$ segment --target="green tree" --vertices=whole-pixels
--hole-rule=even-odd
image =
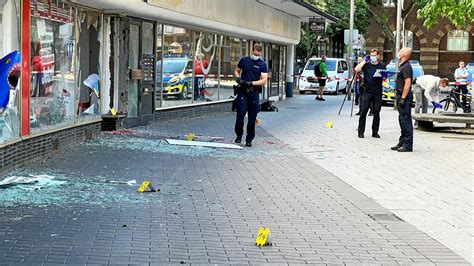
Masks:
[[[474,22],[474,0],[419,0],[420,9],[418,10],[417,17],[420,19],[424,20],[424,25],[426,28],[430,28],[437,23],[439,16],[446,18],[458,28],[467,26],[467,21]]]
[[[336,33],[341,30],[349,29],[349,23],[350,1],[349,0],[345,1],[328,1],[326,12],[340,19],[340,22],[331,24],[327,32],[328,35],[332,35]],[[360,34],[365,34],[367,30],[369,23],[369,7],[365,0],[355,0],[354,24],[354,28],[358,30]]]
[[[309,3],[322,10],[332,15],[340,20],[338,23],[333,23],[329,24],[325,32],[321,34],[310,32],[307,28],[307,23],[302,23],[301,34],[301,40],[299,45],[297,45],[296,50],[297,56],[301,58],[306,57],[306,58],[310,57],[313,52],[317,47],[317,40],[323,38],[330,38],[342,30],[349,28],[349,21],[350,1],[348,0],[341,1],[329,0],[308,0]],[[354,24],[354,28],[359,30],[359,33],[364,34],[367,30],[369,23],[369,17],[368,6],[365,0],[356,0],[356,6]]]
[[[439,16],[446,18],[457,27],[463,27],[467,25],[467,21],[471,21],[474,22],[474,0],[412,0],[405,4],[402,13],[402,20],[408,16],[418,7],[417,16],[419,19],[424,20],[424,26],[429,28],[437,23]],[[382,5],[382,0],[365,0],[369,6],[369,10],[370,14],[381,28],[383,32],[389,40],[392,47],[395,47],[395,37],[392,31],[388,25],[393,19],[388,16],[388,9],[381,9]],[[395,6],[397,1],[394,0]]]
[[[385,8],[382,8],[383,4],[383,0],[365,0],[369,6],[368,10],[371,17],[373,17],[374,21],[380,26],[382,31],[389,41],[391,47],[394,48],[395,46],[396,38],[389,26],[390,22],[392,22],[393,18],[389,16],[389,10]],[[413,0],[409,1],[408,5],[405,5],[402,11],[402,15],[401,16],[402,20],[409,16],[414,10],[417,4],[419,4],[420,0]],[[396,0],[394,0],[396,8]]]

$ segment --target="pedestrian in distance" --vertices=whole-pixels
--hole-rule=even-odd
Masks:
[[[322,101],[326,101],[323,97],[324,90],[328,76],[326,64],[326,60],[327,60],[325,55],[323,55],[319,64],[315,66],[314,71],[314,76],[318,79],[319,87],[318,93],[315,99],[315,100]]]
[[[422,113],[427,113],[428,107],[428,102],[432,103],[434,107],[438,108],[442,108],[439,97],[440,93],[440,90],[446,88],[448,85],[448,79],[442,79],[439,77],[431,75],[423,75],[414,80],[412,88],[416,98],[415,109],[415,113],[420,113],[420,108]]]
[[[413,127],[411,115],[411,106],[413,102],[413,94],[411,88],[413,77],[413,70],[409,61],[411,54],[411,48],[403,47],[399,53],[399,71],[396,77],[396,100],[399,116],[399,124],[401,129],[401,133],[397,145],[390,148],[399,152],[412,152],[413,148]]]
[[[467,98],[466,96],[468,92],[467,85],[466,83],[469,75],[469,70],[466,68],[463,60],[462,60],[460,61],[459,62],[459,68],[456,69],[454,75],[456,82],[460,82],[462,84],[457,86],[457,88],[456,92],[459,93],[463,94],[462,99],[463,110],[467,110]],[[462,95],[457,95],[459,101],[460,100],[461,102],[460,96]]]
[[[382,88],[383,79],[387,77],[386,66],[385,64],[379,61],[379,53],[377,49],[372,49],[369,55],[364,58],[355,68],[356,73],[363,72],[364,80],[364,90],[360,105],[360,113],[358,129],[358,138],[364,138],[364,135],[366,123],[366,119],[370,106],[372,106],[373,115],[372,130],[372,137],[376,138],[380,138],[379,132],[380,120],[380,114],[382,102],[382,96],[383,86]]]
[[[248,112],[248,117],[245,144],[248,148],[252,146],[252,142],[255,137],[255,127],[257,115],[260,110],[259,95],[262,91],[263,86],[267,83],[268,75],[268,66],[261,58],[262,46],[259,44],[255,44],[252,50],[252,54],[249,56],[241,58],[234,70],[234,75],[239,89],[237,93],[236,104],[236,111],[237,113],[235,125],[235,132],[237,136],[234,143],[241,143],[242,141],[243,131],[245,116]]]

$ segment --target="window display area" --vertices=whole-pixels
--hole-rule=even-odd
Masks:
[[[100,41],[99,42],[101,17],[99,13],[83,10],[58,1],[51,1],[31,0],[30,42],[30,69],[31,73],[30,84],[30,128],[32,133],[68,126],[90,119],[96,119],[100,117],[99,108],[99,90],[100,79],[99,75]]]
[[[0,1],[0,144],[10,141],[19,137],[20,119],[19,107],[20,93],[20,86],[19,82],[20,74],[20,61],[19,42],[20,0],[9,0],[7,1]]]
[[[234,98],[233,85],[235,85],[234,70],[241,58],[249,55],[249,48],[254,42],[241,38],[172,26],[164,25],[159,25],[157,32],[157,49],[156,108],[167,107],[223,100]],[[286,46],[281,46],[269,44],[270,49],[266,52],[273,58],[265,58],[265,53],[262,53],[264,62],[273,62],[274,74],[265,91],[265,95],[268,95],[268,89],[272,83],[271,96],[282,96],[285,86]]]

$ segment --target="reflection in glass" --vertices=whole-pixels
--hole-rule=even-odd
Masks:
[[[140,26],[131,23],[130,28],[129,51],[129,67],[132,69],[139,69],[139,49],[140,48],[139,43]],[[138,80],[129,79],[128,103],[128,107],[127,109],[128,113],[127,117],[138,117]]]
[[[194,61],[194,101],[211,101],[218,100],[219,74],[219,58],[220,46],[223,40],[223,37],[216,34],[201,32],[195,32],[195,41],[196,45]]]
[[[161,105],[163,107],[189,104],[192,102],[193,88],[193,61],[192,59],[190,31],[186,29],[167,25],[163,27],[163,41],[159,40],[156,42],[163,45],[157,45],[157,77],[156,81],[157,85],[157,102],[162,94],[163,99]]]
[[[2,94],[9,97],[8,103],[0,108],[0,144],[19,137],[20,117],[19,113],[20,85],[18,82],[20,64],[13,64],[4,71],[9,71],[8,78],[9,83],[7,84],[7,80],[1,81],[4,87],[0,88],[5,92]],[[6,1],[0,1],[0,58],[2,58],[14,51],[19,51],[19,39],[18,39],[20,27],[19,23],[20,19],[20,0],[10,0]],[[11,82],[13,77],[16,82]],[[6,34],[6,32],[11,32],[11,34]]]
[[[31,42],[31,62],[30,109],[30,124],[32,132],[70,125],[74,122],[75,88],[74,63],[74,17],[75,15],[73,7],[63,3],[37,1],[31,0],[31,22],[30,26]]]
[[[228,99],[234,97],[233,90],[233,85],[235,85],[235,79],[233,75],[234,70],[237,65],[239,61],[242,57],[247,56],[247,44],[246,40],[238,38],[230,37],[225,37],[222,46],[221,69],[220,92],[219,90],[220,99]]]

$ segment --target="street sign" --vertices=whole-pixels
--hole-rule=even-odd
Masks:
[[[315,17],[313,18],[309,18],[309,26],[310,32],[325,32],[326,25],[326,21],[325,18],[319,17]]]

